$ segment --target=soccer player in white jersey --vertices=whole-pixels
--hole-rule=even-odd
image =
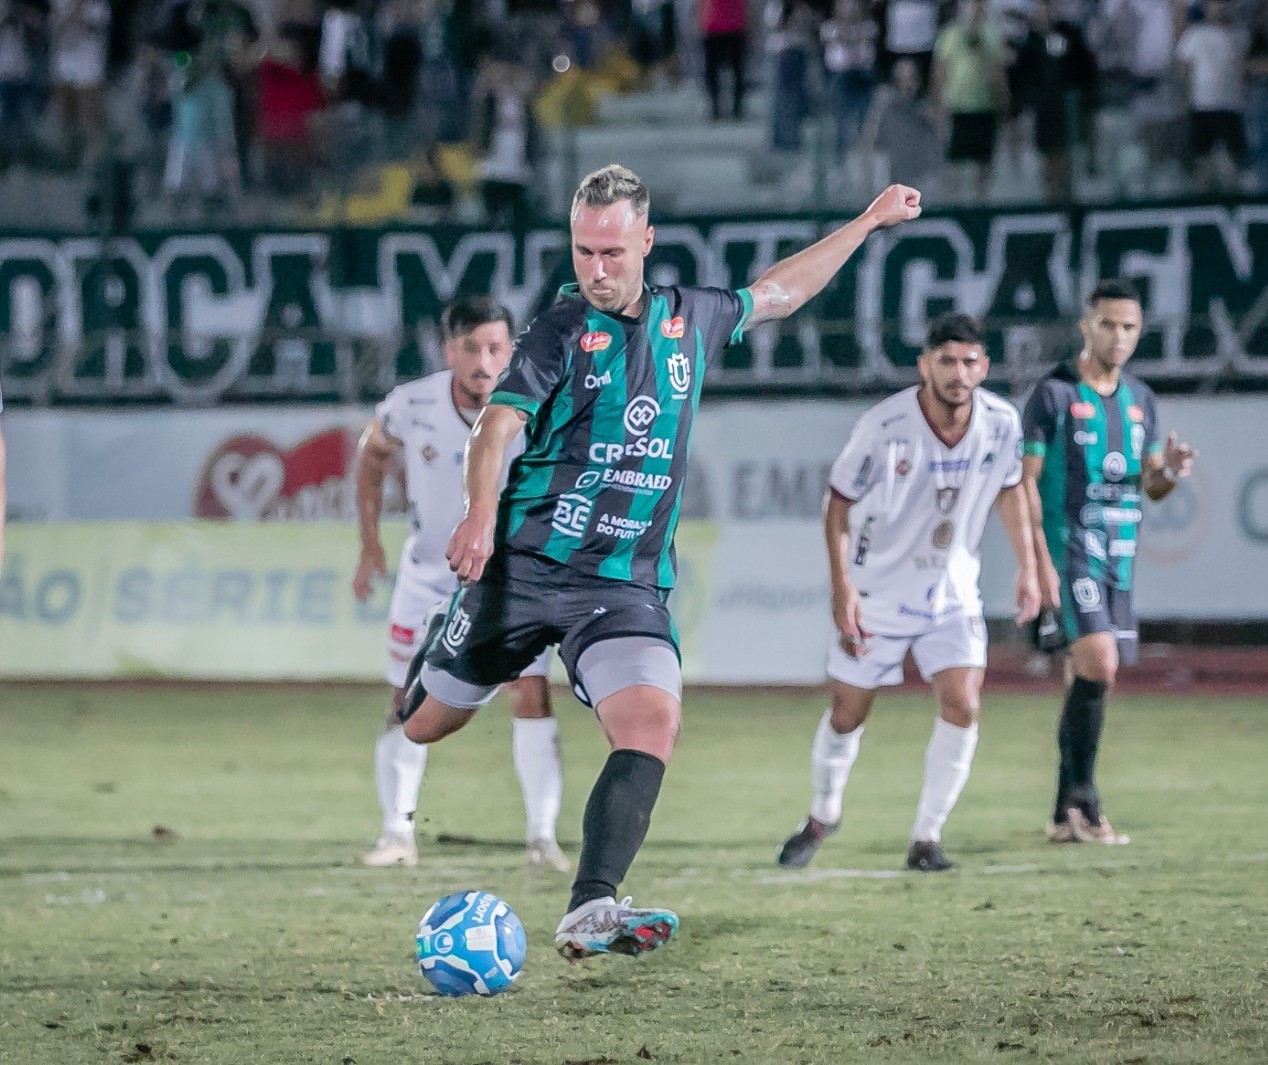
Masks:
[[[979,543],[990,509],[996,502],[1018,563],[1016,598],[1018,623],[1026,623],[1039,613],[1039,588],[1026,497],[1021,486],[1021,425],[1013,406],[978,387],[989,369],[980,324],[965,314],[947,314],[932,322],[918,365],[921,383],[881,402],[863,413],[831,471],[825,519],[834,631],[828,655],[831,701],[812,743],[812,801],[809,815],[782,847],[777,862],[786,867],[804,867],[840,822],[844,789],[878,688],[901,683],[908,649],[935,695],[939,714],[926,752],[924,781],[907,856],[908,869],[935,872],[955,867],[941,849],[941,830],[966,783],[977,741],[980,694],[986,662],[987,639],[979,590]]]
[[[394,389],[378,407],[359,444],[356,479],[361,550],[353,585],[355,596],[363,602],[371,595],[374,577],[387,578],[387,566],[379,530],[385,480],[390,465],[397,455],[403,460],[411,529],[402,551],[390,608],[387,679],[393,691],[385,729],[375,745],[375,776],[383,818],[382,834],[362,860],[367,866],[417,865],[418,857],[414,820],[428,749],[405,738],[399,716],[409,664],[422,643],[434,613],[449,600],[458,583],[444,556],[451,534],[464,515],[463,456],[471,428],[510,358],[512,318],[507,310],[489,298],[458,300],[446,309],[441,320],[447,369]],[[545,652],[508,686],[513,714],[513,753],[527,814],[527,854],[530,864],[568,871],[569,863],[556,842],[556,824],[563,796],[557,722],[552,713],[547,675],[550,652]]]

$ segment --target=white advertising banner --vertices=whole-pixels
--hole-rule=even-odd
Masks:
[[[689,679],[702,682],[805,683],[820,679],[829,620],[820,515],[827,472],[865,403],[783,400],[775,402],[716,402],[703,408],[698,418],[683,514],[711,529],[707,543],[698,544],[674,606],[690,613],[694,640]],[[6,412],[3,417],[9,453],[10,518],[17,523],[80,521],[180,522],[198,518],[242,521],[353,520],[352,454],[370,410],[355,407],[297,408],[224,407],[209,411]],[[1141,541],[1137,603],[1142,618],[1246,621],[1268,617],[1268,396],[1161,399],[1160,430],[1175,429],[1200,451],[1196,472],[1159,507],[1148,503]],[[990,523],[983,544],[983,592],[989,616],[1006,617],[1011,611],[1014,562],[999,522]],[[395,487],[385,513],[400,513]],[[355,548],[355,528],[347,526],[349,559]]]

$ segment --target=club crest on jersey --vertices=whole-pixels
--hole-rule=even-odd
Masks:
[[[907,458],[902,458],[895,467],[895,471],[898,477],[902,478],[907,476],[911,469],[911,464]]]
[[[447,625],[442,638],[443,644],[451,651],[456,653],[470,631],[471,625],[471,616],[459,606],[454,612]]]
[[[581,336],[579,344],[583,351],[589,353],[606,350],[611,345],[612,339],[611,334],[604,332],[590,332]]]
[[[420,451],[421,456],[426,463],[430,464],[435,461],[439,453],[435,447],[429,441]]]
[[[1130,405],[1127,409],[1127,414],[1129,419],[1134,422],[1143,422],[1144,416],[1142,408],[1137,405]]]
[[[1080,419],[1090,419],[1094,417],[1096,412],[1095,407],[1092,403],[1084,401],[1076,401],[1070,405],[1070,412],[1073,417]]]
[[[670,357],[668,361],[669,376],[671,385],[676,396],[684,396],[689,393],[691,386],[691,370],[690,361],[682,352],[676,351]]]
[[[679,339],[684,336],[685,328],[685,324],[684,320],[680,315],[661,322],[661,329],[663,336],[669,339]]]

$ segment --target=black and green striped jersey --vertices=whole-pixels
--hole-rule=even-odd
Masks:
[[[1155,396],[1145,383],[1123,373],[1113,395],[1103,396],[1081,379],[1074,367],[1066,363],[1042,378],[1027,402],[1023,417],[1024,453],[1045,457],[1038,483],[1045,535],[1055,567],[1063,574],[1089,578],[1112,588],[1131,590],[1141,512],[1143,458],[1162,449],[1157,437]]]
[[[525,452],[513,463],[499,506],[497,546],[545,556],[596,576],[671,588],[675,577],[674,539],[686,473],[690,434],[707,364],[740,337],[754,306],[748,289],[646,287],[637,319],[597,311],[572,283],[561,288],[558,299],[518,337],[510,362],[490,401],[527,412]]]

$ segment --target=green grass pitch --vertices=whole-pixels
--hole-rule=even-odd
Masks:
[[[327,1063],[907,1062],[1254,1063],[1268,1062],[1268,700],[1127,697],[1112,702],[1101,769],[1108,812],[1135,839],[1129,847],[1046,847],[1041,836],[1053,771],[1056,694],[988,695],[974,774],[944,837],[963,869],[943,876],[900,873],[933,710],[924,695],[899,693],[880,700],[846,796],[846,823],[803,874],[777,870],[774,850],[806,809],[808,746],[822,703],[821,695],[688,694],[685,731],[644,850],[625,885],[636,900],[671,906],[683,915],[679,939],[646,959],[601,958],[570,968],[551,949],[567,879],[522,867],[522,817],[504,705],[495,704],[462,734],[433,749],[420,812],[424,858],[418,870],[363,871],[353,861],[378,826],[370,759],[383,701],[379,689],[0,688],[0,1063],[67,1065],[104,1062]],[[441,894],[471,886],[495,891],[515,906],[529,933],[528,963],[513,991],[493,1000],[430,998],[413,962],[413,932],[424,909]],[[599,729],[571,698],[559,698],[567,782],[561,838],[574,856],[584,798],[606,752]]]

